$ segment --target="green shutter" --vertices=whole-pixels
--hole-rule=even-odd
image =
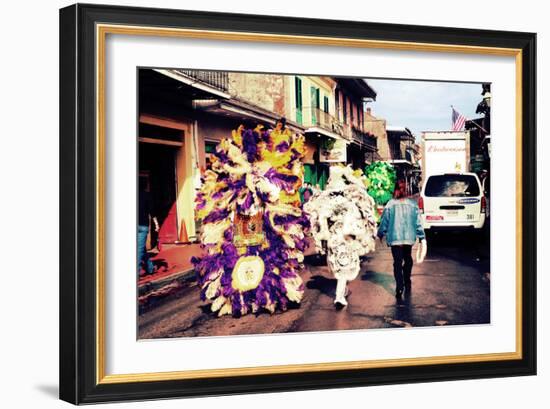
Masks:
[[[302,111],[303,104],[302,97],[302,82],[300,78],[299,77],[295,77],[295,89],[296,111],[296,122],[300,124],[302,124],[303,120]]]
[[[308,183],[312,185],[313,186],[315,186],[317,182],[316,177],[316,173],[315,166],[311,164],[304,164],[304,183]]]
[[[320,89],[312,86],[310,89],[311,105],[311,109],[312,125],[316,125],[318,123],[317,112],[320,106]]]
[[[320,165],[320,168],[318,172],[318,183],[321,190],[325,190],[326,185],[328,180],[328,176],[329,172],[328,167],[324,165]]]
[[[318,88],[316,88],[315,95],[315,106],[316,108],[320,108],[320,89]]]

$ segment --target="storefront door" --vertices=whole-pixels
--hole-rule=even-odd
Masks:
[[[177,219],[176,196],[176,154],[179,148],[160,144],[139,142],[139,167],[140,177],[147,177],[151,199],[153,216],[156,216],[159,223],[160,229],[157,236],[152,230],[152,245],[154,246],[157,241],[162,244],[167,243],[172,243],[177,241]]]

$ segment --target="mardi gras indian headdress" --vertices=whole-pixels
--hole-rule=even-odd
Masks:
[[[324,253],[323,241],[327,241],[333,236],[352,236],[357,243],[360,256],[375,250],[376,222],[374,217],[375,209],[375,202],[367,193],[364,176],[360,170],[353,171],[350,166],[335,165],[330,167],[330,176],[325,190],[317,192],[304,206],[304,210],[310,218],[311,232],[318,250]]]
[[[202,223],[200,238],[203,250],[202,258],[193,258],[201,290],[201,299],[211,301],[211,310],[221,316],[227,314],[238,316],[264,309],[272,313],[278,308],[285,311],[289,302],[300,303],[304,288],[299,274],[303,267],[303,251],[307,245],[303,231],[309,224],[301,209],[299,194],[303,171],[301,159],[305,153],[303,136],[293,135],[280,121],[274,130],[266,131],[260,126],[253,130],[242,127],[232,133],[232,139],[223,139],[217,147],[211,169],[205,172],[203,185],[196,197],[196,207]]]
[[[311,230],[317,250],[324,254],[325,249],[322,243],[326,243],[328,265],[337,280],[336,297],[335,302],[346,306],[345,294],[346,282],[356,278],[360,270],[360,256],[375,250],[376,224],[374,213],[375,209],[374,200],[366,193],[366,179],[360,170],[354,171],[348,166],[335,165],[330,167],[330,175],[325,191],[315,193],[312,197],[304,206],[304,211],[310,216]]]

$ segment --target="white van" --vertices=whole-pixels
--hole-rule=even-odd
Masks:
[[[479,178],[475,173],[443,173],[430,175],[424,183],[418,203],[422,216],[423,228],[428,231],[442,229],[483,229],[486,217],[487,204]]]

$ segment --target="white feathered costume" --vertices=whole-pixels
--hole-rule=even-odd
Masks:
[[[375,201],[368,195],[364,182],[364,177],[360,171],[353,171],[350,166],[335,165],[330,167],[330,176],[325,190],[315,193],[308,202],[304,204],[304,210],[310,219],[312,235],[317,249],[322,255],[326,252],[322,242],[326,242],[327,260],[329,268],[337,280],[335,303],[343,306],[347,305],[346,296],[346,283],[356,278],[360,270],[360,256],[367,254],[375,250],[376,227],[375,214]]]

